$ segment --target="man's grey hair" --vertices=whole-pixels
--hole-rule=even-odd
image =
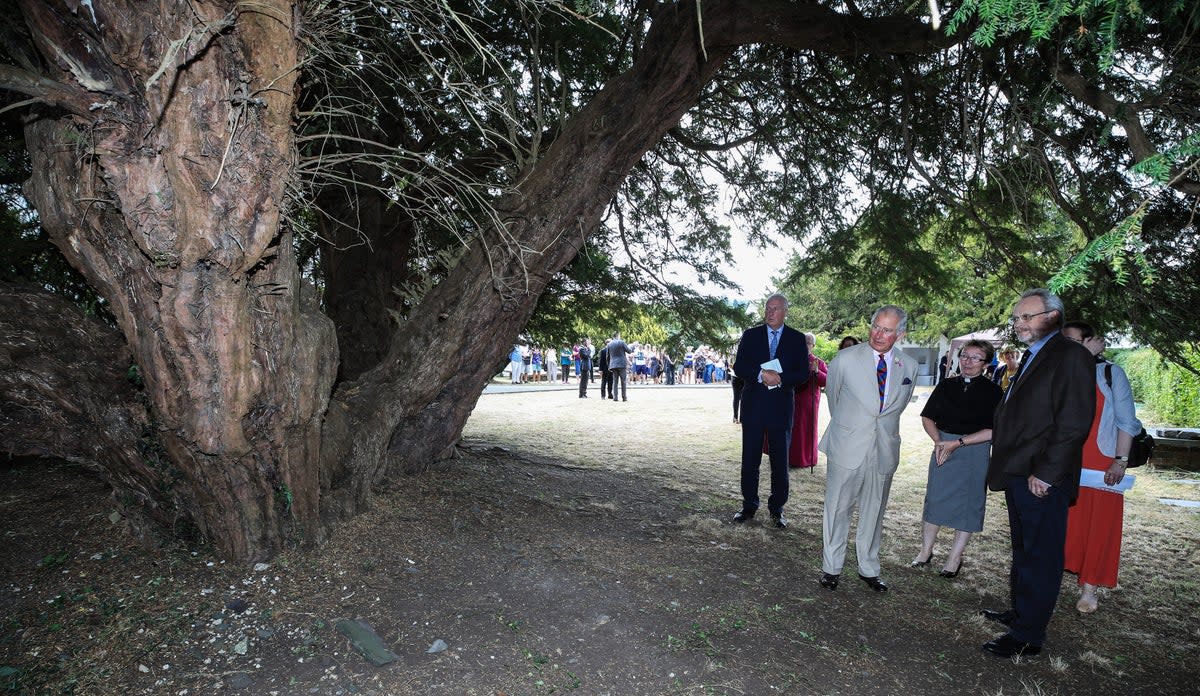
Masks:
[[[874,325],[877,317],[881,314],[886,313],[896,315],[899,319],[896,332],[906,332],[907,321],[908,317],[907,313],[904,309],[897,305],[889,304],[878,308],[873,314],[871,318],[871,324]]]
[[[1035,296],[1040,298],[1043,302],[1044,310],[1057,312],[1057,319],[1056,324],[1059,329],[1062,329],[1065,319],[1065,308],[1061,298],[1047,289],[1043,288],[1034,288],[1023,293],[1018,301]]]
[[[789,308],[790,304],[787,299],[783,294],[779,293],[772,293],[764,302],[764,307],[768,303],[774,299],[779,299],[784,303],[784,307],[785,311]]]

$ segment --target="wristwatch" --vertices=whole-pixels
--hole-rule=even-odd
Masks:
[[[966,444],[963,438],[961,437],[957,439],[959,446],[965,446]]]
[[[1127,463],[1129,461],[1129,457],[1127,456],[1121,456],[1119,455],[1112,458],[1116,461],[1119,461],[1123,463]]]

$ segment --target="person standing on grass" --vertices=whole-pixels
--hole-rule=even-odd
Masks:
[[[543,350],[543,358],[547,376],[547,383],[552,384],[557,381],[558,373],[558,366],[557,351],[552,347],[548,347]]]
[[[606,399],[612,397],[612,375],[609,369],[609,355],[606,343],[605,346],[598,352],[597,364],[601,377],[601,399]]]
[[[859,578],[877,593],[887,592],[888,587],[880,578],[879,552],[882,526],[892,480],[899,463],[900,449],[899,421],[915,387],[918,360],[893,347],[906,334],[907,312],[894,304],[878,308],[871,319],[868,342],[839,351],[829,365],[826,381],[826,395],[831,420],[817,447],[828,457],[823,525],[822,586],[835,591],[843,567],[851,518],[857,506],[856,554]]]
[[[510,352],[509,356],[510,372],[510,378],[511,384],[519,384],[521,380],[523,365],[523,361],[521,349],[518,344],[514,344],[513,348]]]
[[[622,401],[627,401],[627,369],[629,365],[629,356],[631,349],[621,338],[620,333],[616,332],[607,347],[608,355],[609,370],[612,374],[609,389],[613,400],[617,401],[616,390],[619,381]]]
[[[1008,626],[1007,633],[984,644],[981,649],[1000,657],[1040,654],[1061,587],[1069,507],[1075,502],[1078,492],[1084,447],[1096,410],[1096,375],[1094,358],[1085,347],[1062,336],[1064,307],[1060,298],[1040,287],[1024,293],[1014,307],[1011,320],[1016,336],[1028,347],[1008,390],[994,414],[991,460],[988,471],[988,488],[1006,493],[1012,551],[1010,578],[1010,609],[1002,611],[983,609],[983,617]]]
[[[587,398],[587,388],[590,380],[592,369],[592,354],[593,348],[590,339],[585,338],[583,342],[579,347],[578,351],[580,371],[579,380],[579,398]]]
[[[1135,405],[1129,380],[1121,367],[1103,359],[1104,342],[1091,325],[1080,320],[1064,324],[1063,336],[1082,345],[1096,356],[1096,413],[1083,451],[1082,468],[1102,472],[1104,483],[1111,486],[1123,481],[1135,437],[1142,431],[1142,425],[1136,416]],[[1077,574],[1081,593],[1075,608],[1082,613],[1092,613],[1098,609],[1097,587],[1115,588],[1117,584],[1122,539],[1124,494],[1114,491],[1081,486],[1076,504],[1069,509],[1064,556],[1065,571]]]
[[[771,491],[766,504],[774,527],[783,528],[788,524],[782,510],[789,497],[787,454],[790,442],[794,405],[794,389],[808,379],[808,350],[803,334],[785,325],[788,303],[782,294],[773,294],[766,300],[764,313],[765,324],[746,329],[739,342],[735,368],[745,384],[741,403],[742,444],[740,474],[742,507],[733,517],[734,523],[744,523],[753,518],[760,505],[759,482],[764,437],[768,444],[771,478]],[[762,366],[778,360],[779,370]]]
[[[573,365],[572,348],[565,346],[559,350],[559,364],[561,372],[561,380],[563,384],[568,384],[570,379]]]
[[[958,355],[961,375],[947,378],[936,386],[921,413],[922,426],[935,445],[927,468],[927,483],[922,518],[922,539],[920,551],[909,565],[916,569],[931,565],[937,534],[943,525],[955,530],[952,547],[939,574],[948,580],[957,577],[962,565],[963,554],[972,534],[983,530],[987,491],[986,483],[993,414],[1004,392],[984,374],[984,367],[995,353],[992,344],[981,340],[970,340],[961,348]]]

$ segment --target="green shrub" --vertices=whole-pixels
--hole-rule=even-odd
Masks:
[[[1200,427],[1200,377],[1172,363],[1166,361],[1151,347],[1133,350],[1113,351],[1112,360],[1122,366],[1129,377],[1135,400],[1143,403],[1146,410],[1145,416],[1152,422],[1180,427]],[[1200,368],[1200,354],[1193,352],[1187,353],[1192,365]]]

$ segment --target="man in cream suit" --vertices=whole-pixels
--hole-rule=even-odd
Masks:
[[[872,318],[869,341],[840,351],[829,365],[826,388],[831,420],[819,443],[819,450],[827,456],[827,477],[823,527],[822,586],[832,590],[837,588],[844,561],[851,517],[856,506],[859,511],[856,544],[859,577],[875,592],[886,592],[887,586],[880,578],[879,548],[883,517],[893,476],[899,462],[899,418],[911,399],[919,361],[893,347],[906,333],[907,313],[896,305],[886,305],[875,312]]]

